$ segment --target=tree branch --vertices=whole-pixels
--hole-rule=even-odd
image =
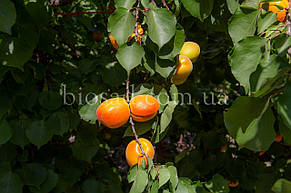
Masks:
[[[146,156],[146,155],[142,146],[138,138],[138,135],[136,134],[135,125],[133,121],[133,119],[131,115],[131,111],[130,113],[129,122],[131,125],[132,131],[135,137],[135,139],[139,146],[142,152],[142,155]],[[129,83],[130,83],[129,78],[129,74],[128,77],[126,81],[126,99],[128,104],[130,103],[129,94],[130,96]]]

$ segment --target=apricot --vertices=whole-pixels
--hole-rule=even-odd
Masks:
[[[275,139],[275,142],[279,142],[278,143],[282,141],[283,137],[280,133],[278,133]]]
[[[159,109],[160,105],[157,99],[150,95],[138,95],[140,96],[133,97],[130,101],[130,105],[131,115],[134,120],[138,122],[144,122],[149,120],[155,117],[156,114]]]
[[[136,140],[132,140],[127,146],[125,154],[126,154],[126,159],[129,166],[131,167],[137,164],[142,165],[142,160],[144,160],[147,166],[147,157],[144,155],[143,155],[141,150]],[[144,138],[139,138],[139,140],[143,149],[145,154],[150,158],[153,159],[155,153],[154,148],[150,141]]]
[[[96,113],[98,121],[102,123],[104,125],[109,128],[118,128],[125,124],[128,120],[130,115],[130,110],[128,104],[125,99],[121,98],[112,98],[101,103],[97,109]]]
[[[179,55],[179,63],[177,67],[177,69],[175,73],[172,78],[172,82],[176,85],[178,85],[182,84],[186,81],[188,77],[191,73],[193,69],[193,65],[191,61],[188,57],[183,55]]]
[[[115,38],[111,35],[109,36],[111,43],[116,50],[118,50],[119,47],[117,42]]]
[[[229,148],[227,147],[229,146],[225,145],[220,148],[220,152],[227,152],[225,151]]]
[[[229,180],[227,180],[227,182],[228,186],[234,188],[238,186],[239,185],[239,181],[233,182]]]
[[[183,45],[181,50],[180,51],[180,55],[186,56],[193,62],[195,62],[198,58],[200,54],[200,48],[198,44],[194,42],[185,42]]]
[[[288,9],[289,5],[289,4],[288,0],[283,0],[281,1],[269,2],[268,11],[273,11],[271,12],[277,13],[277,20],[281,22],[284,22],[286,19],[286,11],[287,13],[286,9]]]

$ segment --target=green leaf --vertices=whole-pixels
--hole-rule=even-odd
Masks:
[[[10,123],[12,127],[13,131],[13,135],[11,139],[11,141],[12,143],[21,147],[22,147],[23,150],[25,148],[23,147],[29,144],[29,141],[25,133],[26,129],[30,123],[30,121],[28,120],[21,119],[17,120],[14,120],[10,121]]]
[[[231,56],[230,57],[230,61],[232,72],[235,78],[244,86],[247,93],[249,92],[250,88],[250,76],[257,68],[262,56],[261,47],[265,45],[266,39],[258,37],[252,37],[245,39],[235,45],[234,50]]]
[[[0,119],[0,145],[4,144],[9,141],[13,134],[12,128],[11,127],[7,121],[6,120],[2,120],[2,122]]]
[[[155,43],[161,48],[168,42],[169,42],[176,32],[176,22],[177,24],[176,17],[171,12],[164,8],[160,9],[152,9],[147,12],[147,16],[148,34],[151,40]]]
[[[6,90],[0,90],[1,93],[0,98],[0,119],[6,114],[7,114],[9,110],[10,110],[12,106],[12,102],[10,98],[5,91]]]
[[[127,74],[125,70],[121,67],[117,61],[115,61],[105,65],[107,66],[103,69],[102,70],[102,80],[107,84],[111,86],[120,86],[124,81],[125,83],[126,77],[127,79]]]
[[[95,124],[97,120],[96,111],[99,105],[101,104],[102,96],[103,93],[101,93],[101,94],[95,97],[88,102],[88,103],[81,107],[81,109],[79,111],[80,116],[83,120],[88,122],[92,124]]]
[[[171,174],[169,170],[167,169],[169,168],[162,168],[160,169],[159,169],[158,173],[160,174],[158,175],[159,181],[159,188],[163,186],[165,184],[170,180]]]
[[[44,168],[41,164],[35,163],[30,163],[32,164],[28,164],[24,165],[22,173],[22,177],[24,181],[24,184],[27,185],[39,187],[42,183],[44,183],[47,177],[47,173],[48,175],[46,168]]]
[[[254,34],[256,30],[256,25],[257,15],[259,14],[259,10],[253,11],[244,12],[244,11],[240,9],[238,10],[237,10],[231,19],[228,29],[230,35],[234,43],[236,43],[245,38],[249,36],[255,35]]]
[[[128,177],[128,182],[130,183],[134,181],[135,181],[137,174],[138,169],[138,165],[133,165],[135,166],[131,167],[128,173],[127,179]]]
[[[275,119],[271,109],[270,109],[268,101],[257,98],[242,96],[237,98],[230,108],[224,114],[224,119],[225,125],[229,132],[236,140],[240,148],[245,147],[251,150],[256,151],[266,151],[270,146],[273,142],[276,135],[274,129],[274,125]]]
[[[95,180],[97,179],[88,179],[84,181],[82,185],[82,189],[84,193],[104,193],[104,187],[103,183],[100,183],[102,182]]]
[[[18,175],[9,171],[0,177],[0,189],[2,192],[9,193],[22,193],[22,189],[23,185],[21,180]]]
[[[109,17],[108,22],[108,31],[112,33],[111,34],[116,40],[119,46],[121,46],[125,43],[127,42],[128,38],[134,31],[136,21],[135,18],[129,10],[125,8],[120,7],[115,10],[115,12]]]
[[[48,110],[55,110],[61,107],[62,105],[62,100],[61,96],[57,93],[52,91],[45,91],[41,93],[39,97],[39,102],[42,107]]]
[[[287,127],[282,120],[281,116],[280,118],[279,116],[279,131],[282,135],[284,139],[284,143],[290,145],[291,145],[291,132],[290,128]]]
[[[125,8],[129,9],[133,7],[132,6],[136,3],[136,0],[115,0],[115,4],[116,8],[122,7]]]
[[[18,38],[10,37],[3,40],[0,45],[0,56],[2,65],[7,66],[18,68],[18,69],[23,70],[23,67],[26,62],[31,58],[34,50],[38,42],[39,37],[39,33],[36,28],[33,24],[23,24],[17,27],[21,30],[17,33],[19,33]]]
[[[168,169],[170,173],[170,181],[171,189],[174,190],[175,190],[178,184],[178,180],[179,182],[178,178],[177,171],[176,167],[172,166],[169,166]]]
[[[129,74],[131,70],[141,64],[141,61],[143,57],[145,54],[144,50],[139,44],[135,43],[131,46],[127,46],[125,45],[121,47],[120,47],[116,55],[117,58],[119,62],[122,66],[128,73]]]
[[[34,22],[36,24],[41,28],[45,26],[49,23],[50,15],[49,15],[47,10],[45,6],[40,2],[36,2],[38,3],[29,3],[26,5],[26,9]]]
[[[283,93],[283,95],[280,95],[277,105],[277,108],[278,112],[284,123],[290,130],[291,128],[291,103],[290,99],[291,95],[291,82],[289,82],[286,87]]]
[[[139,167],[137,171],[137,174],[134,182],[130,190],[130,193],[142,193],[147,185],[148,183],[148,175],[146,171],[140,167]]]
[[[263,85],[265,85],[268,80],[275,77],[278,73],[281,61],[279,60],[278,59],[277,55],[271,55],[268,60],[265,57],[265,59],[260,62],[262,62],[261,65],[259,65],[257,69],[251,76],[250,81],[251,91],[254,92],[260,92]]]
[[[172,84],[170,88],[170,91],[171,99],[178,104],[179,103],[179,99],[178,96],[179,98],[178,91],[178,90],[175,84]]]
[[[208,188],[211,192],[216,193],[228,193],[230,191],[228,185],[226,181],[223,177],[224,176],[218,175],[220,174],[215,174],[210,181],[209,181],[205,184],[206,188]]]
[[[239,5],[240,5],[238,0],[226,0],[227,4],[227,6],[231,14],[234,14],[235,12],[239,7]]]
[[[159,113],[163,112],[163,111],[165,107],[168,103],[170,99],[169,94],[168,96],[167,90],[163,88],[159,93],[157,97],[158,100],[160,105]]]
[[[176,30],[176,34],[174,40],[174,45],[173,49],[169,54],[165,55],[160,55],[159,57],[162,59],[167,59],[173,61],[174,61],[175,58],[179,53],[185,41],[185,37],[186,38],[184,30]]]
[[[262,15],[261,16],[262,18],[258,20],[258,33],[262,33],[263,32],[274,23],[278,20],[277,19],[276,13],[270,12],[266,13],[268,14]]]
[[[30,187],[30,191],[34,193],[48,193],[52,191],[56,186],[58,181],[58,176],[57,174],[52,171],[54,170],[49,170],[48,173],[47,177],[44,183],[41,184],[39,188],[34,187]]]
[[[135,128],[137,135],[142,135],[146,133],[151,130],[152,130],[152,126],[154,122],[154,119],[144,122],[136,122],[135,124]],[[132,129],[130,125],[126,130],[123,136],[124,137],[130,136],[134,136],[133,132],[132,134]]]
[[[31,143],[35,145],[39,148],[43,145],[47,143],[51,138],[53,134],[52,131],[45,127],[45,122],[42,120],[38,120],[40,121],[32,121],[30,125],[27,127],[26,131],[26,135]]]
[[[9,0],[2,0],[0,3],[0,31],[5,32],[9,34],[11,34],[11,28],[14,24],[16,20],[16,12],[14,4]]]
[[[158,193],[159,187],[159,182],[156,180],[155,180],[152,185],[151,188],[150,193]]]
[[[291,182],[285,179],[280,179],[276,181],[272,188],[272,192],[273,191],[276,193],[287,193],[291,192]]]
[[[161,123],[160,121],[161,128],[160,133],[163,133],[166,129],[170,123],[172,119],[172,115],[177,104],[176,105],[175,101],[170,101],[168,105],[165,109],[161,117]]]
[[[198,0],[182,0],[182,2],[187,11],[194,17],[195,17],[201,20],[202,21],[208,17],[211,13],[213,8],[214,2],[214,0],[206,0],[202,1]]]
[[[86,162],[91,162],[91,160],[96,154],[98,150],[99,146],[94,144],[87,144],[76,142],[75,142],[72,147],[73,156],[79,160],[88,161]]]
[[[68,114],[60,111],[61,112],[56,112],[51,115],[45,123],[47,128],[53,132],[53,134],[58,135],[63,135],[64,133],[68,131],[70,125],[69,118]]]

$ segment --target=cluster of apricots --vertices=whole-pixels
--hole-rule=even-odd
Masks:
[[[268,11],[269,11],[273,12],[277,14],[277,21],[283,22],[286,21],[287,17],[287,11],[289,7],[289,3],[288,0],[282,0],[280,1],[275,1],[263,3],[260,4],[260,7]]]
[[[112,129],[118,128],[127,123],[130,117],[134,120],[138,122],[145,122],[155,117],[159,109],[160,105],[157,99],[150,95],[140,95],[132,98],[129,103],[123,98],[115,98],[109,99],[101,103],[97,109],[96,114],[98,121],[105,126]],[[147,165],[147,159],[140,148],[136,140],[132,140],[128,145],[126,149],[126,158],[130,167],[138,163],[141,165],[143,159]],[[140,142],[145,154],[150,158],[153,159],[154,155],[154,148],[150,141],[141,137],[138,142]]]
[[[141,25],[141,24],[138,23],[137,26],[137,43],[140,44],[141,44],[142,40],[142,38],[144,31]],[[110,34],[109,38],[111,42],[111,43],[116,50],[118,50],[119,46],[115,38],[111,35]],[[127,41],[128,42],[130,42],[136,35],[136,33],[132,33],[131,37],[130,35]]]
[[[187,79],[188,77],[191,73],[193,69],[193,65],[192,62],[194,63],[198,59],[200,52],[200,48],[198,44],[194,42],[185,42],[180,51],[179,59],[179,63],[176,71],[172,78],[172,82],[176,85],[180,85],[184,83]]]

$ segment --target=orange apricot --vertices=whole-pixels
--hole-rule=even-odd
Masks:
[[[100,104],[96,112],[97,117],[98,121],[102,123],[104,125],[109,128],[118,128],[125,124],[128,120],[130,115],[130,110],[128,104],[125,99],[121,98],[113,98],[108,100],[107,100]]]
[[[186,81],[188,77],[191,73],[193,69],[193,65],[190,59],[186,56],[180,55],[179,58],[179,63],[177,67],[177,69],[175,73],[172,78],[172,82],[176,85],[178,85],[182,84]]]
[[[277,13],[277,20],[283,22],[286,20],[286,13],[287,13],[286,9],[288,9],[289,5],[289,4],[288,0],[283,0],[281,1],[269,2],[269,6],[268,11],[273,11],[271,12]]]
[[[278,143],[282,141],[283,137],[280,133],[278,133],[275,139],[275,142],[279,142]]]
[[[136,140],[132,140],[127,146],[125,154],[126,154],[126,159],[129,166],[131,167],[137,164],[142,165],[142,160],[144,160],[147,166],[147,157],[144,155],[143,155],[141,150]],[[142,138],[139,138],[139,140],[143,149],[145,154],[150,158],[153,159],[155,153],[154,148],[150,141],[146,139]]]
[[[193,62],[195,62],[198,58],[200,54],[200,47],[197,43],[193,42],[188,41],[190,42],[185,42],[183,45],[181,50],[180,51],[180,55],[186,56]]]
[[[157,99],[150,95],[138,95],[140,96],[133,97],[130,101],[130,105],[131,115],[134,120],[138,122],[144,122],[149,120],[155,117],[156,114],[159,109],[160,105]]]
[[[115,38],[111,35],[109,37],[112,44],[115,49],[118,50],[119,47],[117,42]]]
[[[225,145],[220,148],[220,152],[227,152],[225,151],[229,148],[227,147],[229,146]]]
[[[239,181],[233,182],[229,180],[227,180],[227,182],[228,186],[234,188],[238,186],[239,185]]]

